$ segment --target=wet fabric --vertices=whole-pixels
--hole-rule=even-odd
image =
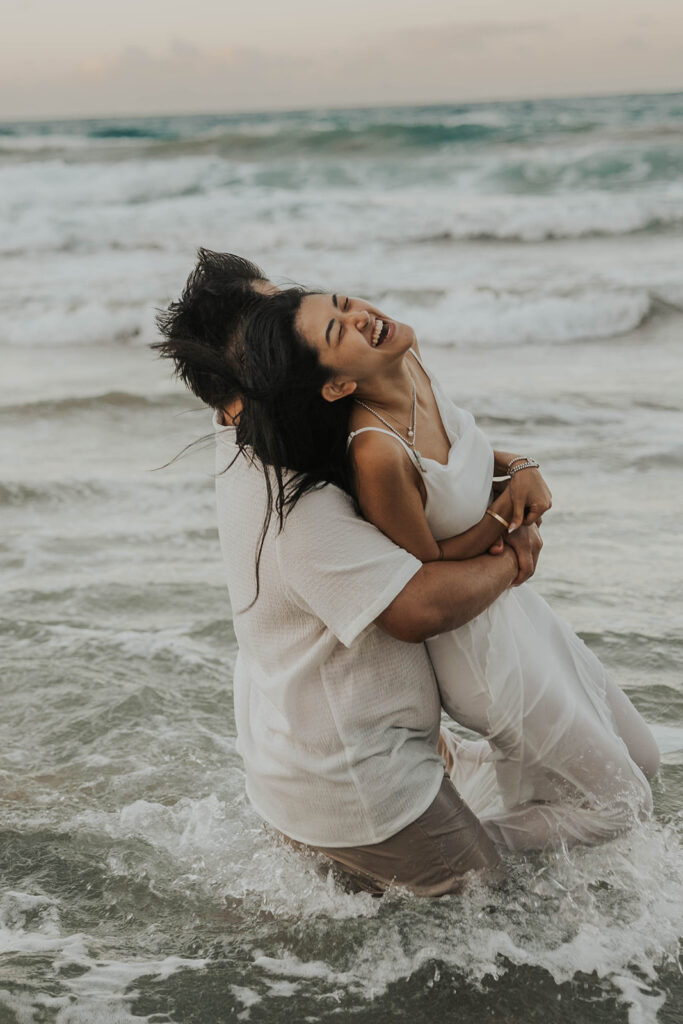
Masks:
[[[527,582],[502,594],[487,610],[461,627],[426,642],[435,671],[444,709],[458,723],[484,736],[487,742],[461,745],[450,777],[495,841],[512,850],[540,849],[551,842],[594,843],[619,833],[652,810],[651,791],[644,773],[657,770],[657,748],[647,726],[593,654]],[[451,446],[447,465],[422,457],[427,498],[425,513],[437,541],[464,532],[480,520],[491,499],[492,449],[470,414],[456,407],[432,380],[433,391]]]
[[[281,839],[296,848],[316,852],[328,859],[352,889],[380,895],[391,885],[400,886],[419,896],[439,896],[459,892],[468,873],[472,871],[485,871],[484,879],[497,880],[499,859],[494,846],[481,825],[446,774],[435,798],[425,812],[409,825],[382,843],[352,847],[326,847],[304,846],[283,835]]]
[[[342,846],[382,842],[419,816],[432,801],[441,784],[444,766],[436,751],[441,703],[425,645],[402,643],[374,625],[374,621],[422,567],[420,562],[357,515],[350,497],[331,485],[309,491],[296,505],[279,532],[275,515],[264,540],[260,565],[260,595],[255,602],[255,557],[268,500],[262,469],[237,451],[234,430],[220,426],[216,418],[216,488],[218,524],[238,648],[233,690],[238,752],[244,760],[246,794],[261,817],[301,843]]]

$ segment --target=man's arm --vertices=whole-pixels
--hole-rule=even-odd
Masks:
[[[492,556],[487,554],[461,562],[440,562],[425,564],[409,581],[403,589],[374,621],[378,626],[395,638],[406,642],[419,643],[433,636],[459,627],[480,614],[517,579],[519,568],[517,554],[507,544],[500,555]]]
[[[505,544],[500,554],[487,554],[458,562],[434,562],[423,566],[415,557],[395,545],[374,526],[357,516],[350,497],[331,485],[306,493],[287,517],[283,531],[276,537],[276,551],[282,580],[305,610],[315,614],[347,647],[373,622],[398,639],[415,643],[461,625],[478,615],[518,578],[524,557]],[[521,532],[540,548],[539,532],[533,526]],[[535,558],[526,575],[532,574]]]

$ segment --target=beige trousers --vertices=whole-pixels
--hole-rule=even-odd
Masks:
[[[497,881],[500,877],[500,860],[493,844],[474,815],[461,798],[446,774],[437,795],[427,810],[408,826],[381,843],[363,846],[334,848],[310,846],[299,843],[280,833],[287,843],[297,849],[315,851],[327,858],[353,889],[380,896],[391,884],[407,888],[417,896],[438,896],[461,891],[466,873],[485,868],[487,879]]]

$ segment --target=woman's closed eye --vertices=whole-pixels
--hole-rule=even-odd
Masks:
[[[341,312],[347,312],[350,306],[350,301],[349,297],[346,297],[342,306],[341,307]],[[345,330],[345,325],[341,322],[338,338],[338,345],[341,341]]]
[[[332,298],[333,306],[343,312],[349,311],[350,303],[350,299],[348,296],[341,302],[339,297],[333,293]],[[327,344],[330,345],[330,334],[336,320],[332,319],[328,325],[325,336]],[[336,343],[338,345],[341,341],[344,329],[343,323],[340,320],[339,325],[339,330]]]

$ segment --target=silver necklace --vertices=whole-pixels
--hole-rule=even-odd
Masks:
[[[364,408],[377,418],[394,434],[410,447],[422,472],[426,471],[420,452],[416,447],[416,409],[417,405],[415,380],[412,380],[412,394],[411,425],[406,428],[407,439],[404,439],[401,433],[384,418],[379,412],[359,398],[355,399],[356,403]]]

